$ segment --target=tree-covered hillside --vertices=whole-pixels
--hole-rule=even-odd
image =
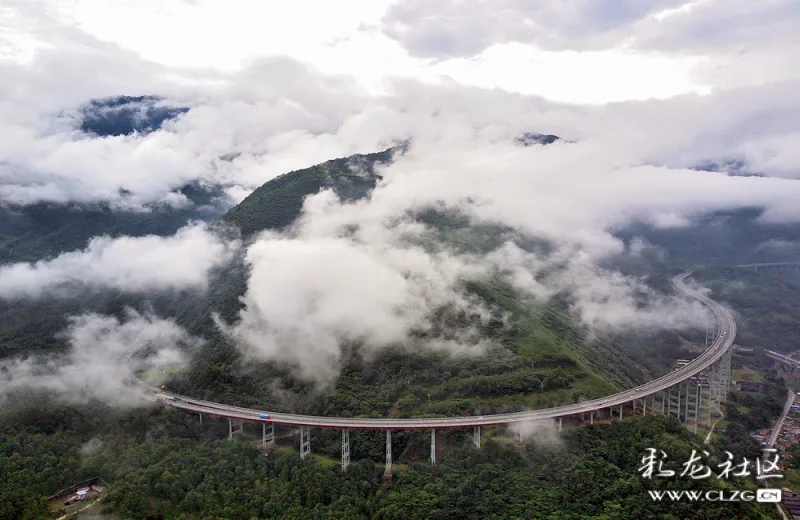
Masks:
[[[166,205],[151,205],[140,211],[126,211],[111,207],[107,204],[80,204],[40,203],[28,205],[0,205],[0,263],[33,262],[66,252],[84,248],[93,237],[104,235],[112,237],[153,235],[170,236],[193,220],[207,221],[212,220],[222,214],[228,207],[227,197],[219,187],[192,183],[174,191],[186,197],[188,205],[178,208]]]
[[[221,219],[238,227],[244,236],[251,236],[255,233],[268,229],[281,230],[294,222],[301,213],[305,197],[327,188],[333,189],[342,200],[352,200],[365,197],[375,186],[380,177],[376,172],[378,165],[390,163],[394,153],[402,153],[403,147],[393,147],[381,152],[336,159],[308,168],[287,173],[269,181],[257,189],[236,206],[231,208]]]
[[[193,416],[170,410],[140,411],[118,415],[108,409],[62,410],[40,406],[3,415],[0,433],[0,520],[47,518],[46,496],[83,479],[99,476],[112,486],[104,507],[116,518],[152,520],[202,518],[249,519],[364,518],[408,519],[519,518],[550,520],[627,520],[632,518],[691,519],[721,518],[751,520],[771,517],[773,504],[705,502],[652,502],[647,490],[716,489],[745,489],[753,485],[738,481],[642,478],[638,470],[648,447],[663,450],[669,457],[665,468],[678,469],[694,450],[708,449],[678,423],[654,416],[570,430],[556,443],[530,443],[516,447],[502,429],[488,429],[478,452],[463,431],[441,432],[438,465],[430,467],[424,442],[418,452],[396,450],[394,480],[382,483],[380,455],[373,460],[356,459],[343,474],[336,458],[316,456],[301,462],[295,451],[295,433],[281,430],[278,448],[265,457],[255,448],[257,434],[226,440],[227,422],[208,420],[202,426]],[[371,436],[380,453],[383,434],[363,431],[363,438],[351,439],[354,449]],[[312,453],[325,441],[316,429],[312,438]],[[712,448],[711,467],[725,458]]]
[[[616,232],[619,237],[629,240],[638,237],[660,248],[666,255],[662,262],[680,268],[692,268],[706,266],[727,266],[750,263],[800,260],[800,225],[793,223],[775,223],[762,221],[763,208],[748,208],[730,211],[720,211],[701,216],[685,227],[658,228],[643,224],[636,224]]]
[[[755,347],[790,353],[800,349],[800,273],[795,266],[787,266],[782,268],[762,268],[758,270],[750,268],[707,268],[698,270],[695,274],[696,278],[713,290],[717,298],[735,311],[737,322],[737,344],[748,347]]]

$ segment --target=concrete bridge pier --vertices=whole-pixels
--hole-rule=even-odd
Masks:
[[[242,431],[243,427],[243,420],[236,420],[235,425],[233,420],[229,418],[229,432],[228,441],[232,440],[234,433],[238,433]]]
[[[310,453],[310,430],[302,427],[300,429],[300,455],[301,459],[305,459]]]
[[[391,480],[392,476],[392,459],[391,436],[391,430],[386,429],[386,458],[385,469],[383,475],[383,480],[386,481]]]
[[[269,447],[274,447],[275,443],[275,430],[274,423],[270,424],[268,429],[266,423],[262,423],[262,447],[265,451]]]
[[[431,461],[431,465],[435,465],[436,463],[436,430],[432,428],[431,433],[431,449],[430,453]]]
[[[342,429],[341,447],[342,465],[342,471],[345,472],[350,463],[350,444],[349,429]]]
[[[667,405],[666,417],[669,418],[672,416],[673,404],[673,393],[672,388],[669,388],[667,396],[668,406]]]
[[[482,427],[478,426],[473,428],[473,442],[477,449],[480,450],[481,446],[481,428]]]
[[[558,420],[558,430],[560,434],[562,431],[562,417],[559,417]]]

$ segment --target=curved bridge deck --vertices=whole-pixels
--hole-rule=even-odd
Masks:
[[[503,425],[548,419],[556,419],[618,406],[656,394],[697,375],[719,360],[732,346],[736,333],[736,324],[730,311],[712,299],[687,287],[684,280],[692,273],[688,272],[674,277],[672,281],[676,288],[687,296],[697,299],[712,311],[718,322],[718,334],[708,349],[690,363],[666,375],[635,388],[600,398],[557,407],[520,412],[478,416],[468,416],[433,418],[386,418],[330,417],[292,414],[238,407],[196,399],[148,387],[167,405],[188,411],[239,420],[318,428],[397,430],[462,428]],[[269,419],[262,419],[259,414],[269,414]],[[126,365],[132,353],[125,358]],[[137,379],[140,384],[147,385]]]

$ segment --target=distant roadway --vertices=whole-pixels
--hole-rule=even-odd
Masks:
[[[238,407],[183,396],[151,387],[137,379],[139,383],[145,386],[167,405],[188,411],[253,422],[271,423],[318,428],[398,430],[462,428],[510,424],[548,419],[555,419],[618,406],[665,390],[700,373],[721,358],[732,345],[736,335],[736,324],[729,310],[705,295],[686,286],[685,279],[692,274],[688,272],[674,277],[672,281],[676,288],[687,296],[697,299],[714,313],[718,321],[719,333],[709,348],[690,363],[666,375],[635,388],[600,398],[563,406],[519,412],[479,416],[464,416],[440,418],[375,418],[310,416]],[[269,414],[269,419],[262,419],[259,414]],[[125,358],[126,366],[132,353]]]

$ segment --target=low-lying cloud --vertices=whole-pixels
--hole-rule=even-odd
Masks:
[[[197,342],[173,321],[130,311],[124,320],[112,317],[92,314],[71,317],[69,327],[63,332],[70,347],[65,354],[0,361],[0,403],[16,393],[34,391],[53,393],[60,399],[73,404],[85,403],[91,400],[97,400],[115,406],[127,406],[142,405],[146,403],[135,384],[130,381],[128,369],[123,363],[124,356],[131,351],[147,348],[153,353],[138,365],[138,369],[150,369],[162,366],[173,366],[186,361],[185,348]]]
[[[51,259],[38,261],[34,263],[19,263],[0,266],[0,298],[38,297],[46,293],[66,293],[78,287],[108,288],[131,292],[141,292],[191,288],[205,288],[210,270],[229,261],[238,246],[238,242],[228,242],[211,232],[205,224],[197,223],[183,228],[174,235],[166,237],[153,236],[131,237],[125,236],[114,238],[104,236],[93,238],[84,250],[68,252]]]
[[[249,248],[246,259],[251,267],[241,320],[232,330],[247,354],[257,359],[286,361],[298,366],[303,376],[312,379],[328,381],[337,373],[341,346],[347,342],[363,344],[370,350],[408,341],[411,333],[428,330],[433,312],[448,304],[469,306],[454,288],[456,282],[468,272],[476,272],[481,269],[447,253],[429,254],[420,247],[395,245],[385,242],[366,243],[342,237],[287,237],[267,233]]]
[[[549,447],[559,445],[562,441],[555,421],[551,419],[545,419],[545,420],[527,421],[510,424],[508,428],[511,433],[522,440],[528,442],[532,442],[537,445]]]
[[[374,348],[414,340],[416,332],[430,330],[432,313],[448,306],[485,318],[489,312],[462,290],[463,279],[500,277],[539,302],[568,291],[573,312],[590,328],[675,327],[697,324],[698,306],[650,290],[644,281],[598,267],[603,260],[627,252],[613,232],[637,222],[676,229],[711,211],[764,206],[764,222],[800,221],[800,160],[796,122],[800,113],[796,67],[778,67],[797,55],[792,24],[782,0],[758,3],[736,0],[730,9],[720,0],[690,3],[670,0],[613,10],[568,8],[551,1],[534,10],[511,0],[469,7],[406,0],[387,11],[383,28],[413,51],[427,56],[472,55],[494,44],[526,40],[551,48],[607,48],[624,42],[642,51],[701,52],[709,59],[696,72],[702,76],[736,78],[707,94],[593,107],[558,104],[540,98],[469,87],[446,80],[435,86],[412,80],[386,79],[384,95],[369,95],[353,77],[328,75],[285,56],[260,59],[236,73],[170,70],[41,15],[42,27],[53,27],[50,42],[24,66],[0,61],[0,84],[9,95],[0,102],[0,203],[103,202],[114,208],[143,209],[152,203],[186,204],[173,190],[195,180],[223,186],[236,201],[279,174],[350,154],[378,151],[398,139],[412,138],[411,150],[380,171],[383,179],[367,200],[344,204],[328,191],[307,198],[301,221],[286,234],[266,233],[249,246],[246,259],[251,269],[240,323],[225,326],[251,358],[295,362],[306,377],[328,380],[336,373],[340,345],[354,341]],[[172,237],[97,237],[85,249],[38,262],[0,266],[0,298],[39,296],[85,286],[140,292],[205,286],[209,271],[227,262],[238,246],[219,238],[202,225],[191,225]],[[162,95],[191,110],[152,133],[100,138],[80,132],[69,117],[55,117],[95,97],[134,93]],[[432,206],[453,210],[476,224],[514,230],[518,238],[546,240],[548,253],[525,249],[512,236],[484,251],[465,251],[408,215]],[[733,160],[764,177],[737,177],[688,169],[703,161]],[[553,133],[572,141],[524,148],[513,142],[524,131]],[[478,344],[467,331],[434,345],[469,351]],[[35,373],[30,361],[18,361],[15,373]],[[735,48],[740,37],[750,45],[742,62]],[[763,24],[782,20],[774,33]],[[773,55],[768,67],[755,58]],[[716,24],[722,10],[730,24]],[[532,32],[524,19],[545,30]]]

